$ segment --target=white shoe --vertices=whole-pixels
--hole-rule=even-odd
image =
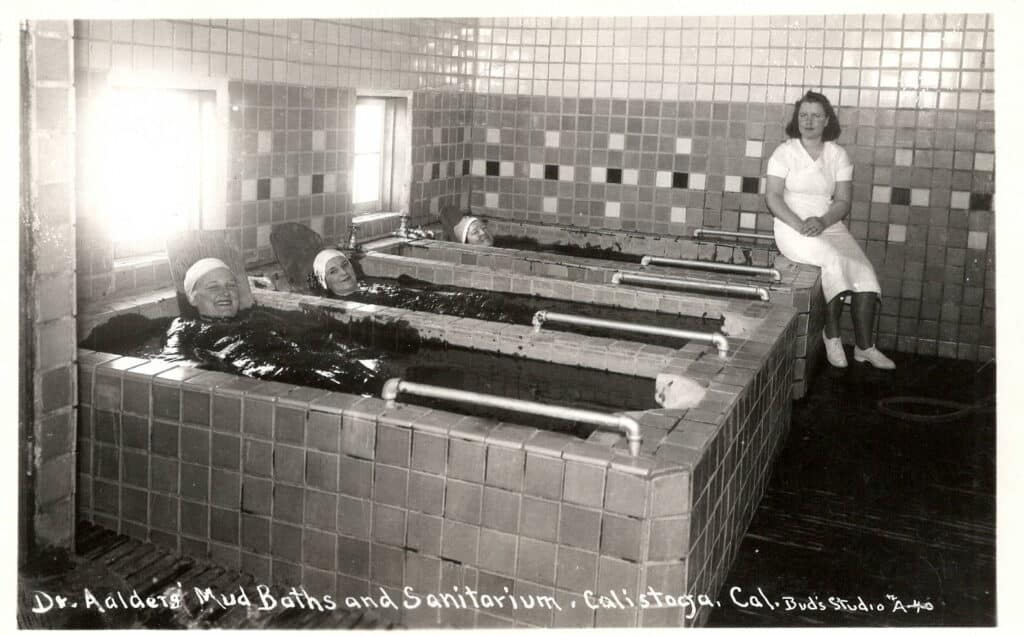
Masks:
[[[878,369],[890,370],[895,368],[895,363],[876,348],[873,346],[864,350],[854,347],[854,360],[860,362],[868,362],[874,367]]]
[[[828,360],[831,365],[838,368],[846,368],[848,364],[841,338],[828,338],[823,331],[822,335]]]

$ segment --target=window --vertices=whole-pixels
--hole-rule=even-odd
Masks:
[[[411,172],[411,143],[410,126],[407,118],[409,111],[407,97],[370,96],[357,97],[355,113],[355,122],[352,195],[355,211],[362,213],[398,211],[408,206],[408,188]]]
[[[84,189],[88,203],[103,220],[113,244],[115,261],[164,253],[165,239],[173,233],[190,229],[217,229],[224,225],[225,172],[227,101],[227,82],[165,79],[163,83],[138,79],[112,76],[89,110],[83,131],[82,157]]]

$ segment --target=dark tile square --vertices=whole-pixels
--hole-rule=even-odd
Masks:
[[[152,387],[153,399],[153,415],[159,418],[173,420],[178,420],[180,415],[180,389],[155,385]]]
[[[312,194],[320,194],[324,192],[324,174],[314,174],[312,177]]]
[[[362,498],[369,498],[371,493],[373,478],[373,462],[346,457],[339,457],[339,492]]]
[[[144,488],[148,487],[149,461],[148,454],[128,451],[122,451],[123,471],[123,479],[124,483]]]
[[[178,493],[178,464],[174,461],[157,457],[151,457],[150,464],[150,477],[151,489],[165,492],[174,493]]]
[[[182,496],[194,499],[200,501],[208,501],[209,479],[209,466],[198,466],[187,464],[181,464],[181,492]]]
[[[431,180],[436,180],[440,178],[440,171],[439,167],[440,167],[439,163],[433,163],[431,169]],[[488,168],[490,168],[490,163],[494,162],[488,162]]]
[[[227,510],[212,508],[210,511],[210,535],[211,539],[222,542],[233,544],[239,544],[239,513]]]
[[[467,158],[462,161],[462,175],[469,175],[470,171],[470,162]]]
[[[337,566],[338,570],[354,576],[362,577],[369,576],[370,548],[369,542],[339,536],[337,544]]]
[[[688,188],[688,173],[682,172],[672,172],[672,188]]]
[[[896,205],[909,205],[911,201],[911,194],[909,188],[898,188],[894,187],[891,191],[890,203]]]
[[[267,515],[271,514],[272,494],[273,490],[271,481],[263,479],[250,478],[246,477],[242,483],[241,494],[241,510],[244,512],[261,515]]]
[[[336,528],[337,504],[337,495],[325,493],[309,489],[305,491],[306,503],[304,513],[304,523],[333,532]]]
[[[239,507],[241,499],[240,489],[241,477],[237,472],[230,472],[214,469],[211,472],[211,501],[214,505],[218,505],[234,509]]]
[[[213,427],[218,430],[224,430],[228,432],[238,432],[240,428],[242,419],[242,399],[235,397],[231,397],[219,395],[214,395],[213,400]]]
[[[969,204],[969,210],[991,211],[992,207],[992,201],[993,195],[989,193],[976,193],[972,192],[970,195]]]
[[[181,503],[181,529],[183,533],[199,538],[206,538],[208,533],[208,512],[209,508],[206,506],[182,500]]]
[[[121,512],[124,519],[145,524],[147,520],[147,495],[144,490],[127,487],[123,487],[121,494]]]
[[[304,492],[303,488],[279,484],[275,484],[273,492],[274,502],[273,518],[297,524],[303,523],[303,514]]]
[[[248,474],[270,477],[272,473],[273,461],[273,454],[271,444],[263,442],[246,440],[244,443],[243,456],[244,471]]]
[[[151,430],[151,449],[153,453],[166,456],[174,457],[178,457],[178,437],[179,425],[170,425],[154,421]]]
[[[96,412],[94,427],[95,440],[104,443],[116,445],[120,443],[120,436],[118,430],[118,415],[109,411],[101,410]]]
[[[544,178],[547,180],[558,180],[559,174],[559,166],[554,164],[545,164],[544,169]]]
[[[607,171],[606,182],[610,184],[622,184],[622,168],[608,168]]]
[[[285,481],[298,484],[303,483],[305,468],[305,449],[282,445],[276,445],[273,450],[274,478],[278,481]]]
[[[270,198],[271,186],[269,178],[257,179],[257,200],[266,200]]]
[[[68,367],[63,367],[42,374],[42,412],[48,412],[69,405],[71,401],[71,390],[70,373]]]
[[[200,430],[184,426],[181,428],[180,437],[181,441],[180,454],[182,460],[197,464],[208,465],[210,461],[210,432],[206,430]]]
[[[178,525],[178,500],[174,498],[153,494],[149,496],[150,522],[153,527],[164,530],[173,532],[177,531]]]
[[[268,519],[254,517],[242,514],[242,535],[241,542],[243,547],[249,550],[259,553],[269,553],[270,549],[270,523]]]
[[[226,468],[237,471],[240,467],[240,439],[234,436],[226,435],[214,434],[212,440],[212,457],[211,461],[214,466]]]
[[[148,449],[149,433],[149,423],[147,419],[136,417],[129,415],[125,415],[122,420],[122,426],[123,442],[126,447],[136,448],[145,450]]]
[[[339,459],[337,455],[308,451],[306,455],[306,468],[305,472],[306,484],[319,489],[334,493],[337,489],[339,466]]]
[[[276,413],[275,432],[274,437],[276,441],[295,444],[302,444],[304,441],[306,410],[277,406]]]
[[[486,161],[486,176],[499,176],[499,161]]]
[[[244,417],[243,428],[244,432],[247,436],[251,436],[268,439],[272,437],[273,423],[273,403],[265,400],[246,397],[244,401],[245,419]]]
[[[198,392],[190,390],[182,390],[182,421],[189,423],[206,426],[210,426],[210,395],[205,392]]]
[[[742,187],[741,185],[742,192],[747,193],[757,194],[759,190],[759,177],[742,177]]]

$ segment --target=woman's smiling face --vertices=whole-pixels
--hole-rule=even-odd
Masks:
[[[483,222],[477,220],[473,220],[467,232],[466,239],[466,244],[474,244],[488,246],[493,245],[493,239]]]
[[[348,295],[357,289],[358,285],[355,273],[350,262],[340,257],[336,257],[329,261],[325,269],[325,280],[328,290],[334,294],[339,296]]]
[[[223,268],[219,268],[208,272],[198,280],[195,287],[193,304],[202,317],[219,318],[234,318],[239,310],[239,292],[236,280],[231,271]]]

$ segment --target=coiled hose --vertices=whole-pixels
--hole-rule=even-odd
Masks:
[[[995,407],[995,396],[991,395],[973,404],[968,404],[947,400],[923,397],[899,396],[884,398],[877,402],[877,407],[879,411],[888,416],[913,422],[926,423],[941,423],[953,421],[978,411],[989,410]],[[949,409],[948,411],[934,414],[919,414],[899,409],[908,406],[926,406]]]

